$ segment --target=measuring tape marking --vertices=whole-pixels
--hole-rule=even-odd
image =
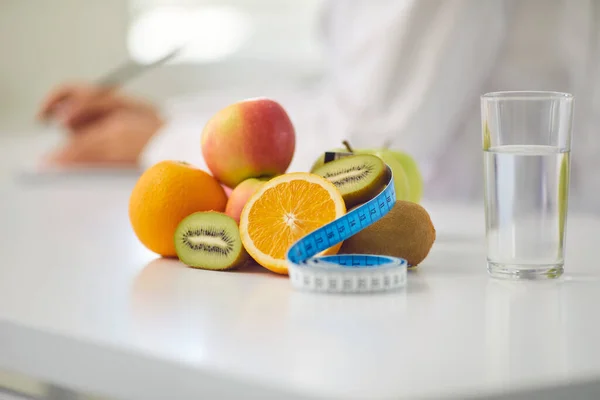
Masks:
[[[293,244],[287,252],[288,268],[292,285],[297,289],[327,292],[366,292],[381,291],[400,288],[406,284],[407,263],[405,259],[380,255],[358,254],[335,255],[315,257],[319,253],[345,240],[381,219],[393,208],[396,202],[396,196],[391,169],[387,166],[390,179],[385,188],[377,196],[341,217],[310,233]]]

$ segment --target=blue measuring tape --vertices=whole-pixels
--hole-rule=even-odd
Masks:
[[[353,293],[395,290],[406,286],[408,262],[404,259],[379,255],[355,254],[337,255],[314,257],[319,253],[345,240],[379,220],[395,206],[396,198],[392,170],[388,167],[390,179],[383,191],[372,199],[339,218],[305,236],[291,246],[287,254],[288,269],[292,286],[300,290],[339,293]]]

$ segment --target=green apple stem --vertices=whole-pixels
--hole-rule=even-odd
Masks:
[[[392,140],[388,138],[384,141],[382,148],[383,147],[384,150],[388,150],[391,146],[392,142]]]
[[[345,140],[341,143],[345,146],[349,153],[354,153],[354,151],[352,147],[349,142],[350,141]]]

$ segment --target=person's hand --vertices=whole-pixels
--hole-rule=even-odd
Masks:
[[[162,126],[163,122],[156,108],[146,102],[126,96],[112,90],[84,84],[73,84],[60,87],[52,92],[44,101],[38,114],[39,119],[44,120],[55,119],[68,133],[68,140],[65,146],[53,152],[46,158],[45,163],[65,165],[80,164],[135,164],[140,154],[149,140]]]

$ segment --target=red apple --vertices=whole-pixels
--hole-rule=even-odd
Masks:
[[[230,195],[225,209],[225,213],[234,219],[239,225],[240,216],[243,208],[251,197],[268,179],[261,179],[252,178],[245,180],[238,185],[233,190]]]
[[[281,105],[273,100],[265,98],[255,98],[241,101],[228,106],[216,113],[207,123],[203,129],[201,143],[202,153],[209,169],[218,180],[229,187],[234,188],[241,182],[249,178],[264,177],[271,177],[285,173],[291,162],[295,151],[295,131],[289,116]]]

